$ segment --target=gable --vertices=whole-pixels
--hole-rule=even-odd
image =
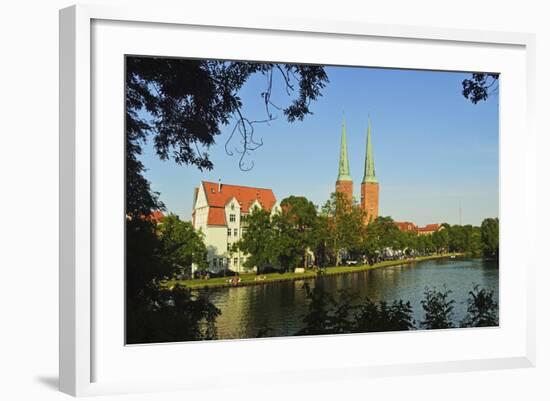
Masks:
[[[237,200],[243,213],[248,213],[251,206],[256,200],[262,208],[262,209],[271,210],[277,200],[271,189],[249,187],[225,184],[218,185],[218,183],[203,181],[202,186],[208,206],[213,207],[223,207],[234,198]]]

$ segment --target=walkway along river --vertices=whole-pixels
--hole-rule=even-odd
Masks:
[[[435,287],[442,290],[444,285],[452,291],[450,298],[455,300],[453,320],[457,323],[465,316],[467,295],[476,283],[483,288],[493,291],[498,301],[498,262],[463,258],[424,261],[348,274],[323,277],[325,289],[335,296],[339,289],[346,289],[375,301],[385,300],[390,301],[400,299],[411,302],[416,323],[424,318],[421,303],[425,287]],[[202,290],[207,291],[209,298],[221,311],[216,323],[219,339],[252,338],[261,330],[271,327],[270,336],[287,336],[292,335],[302,328],[302,319],[307,310],[307,302],[304,281],[283,281],[260,285]],[[308,283],[313,286],[315,281],[309,278]]]

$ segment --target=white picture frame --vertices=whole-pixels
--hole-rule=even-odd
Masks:
[[[492,32],[405,26],[378,25],[355,21],[299,20],[269,16],[229,18],[219,15],[183,15],[181,11],[155,8],[117,8],[101,5],[79,5],[60,10],[60,375],[60,390],[74,396],[139,391],[158,391],[170,389],[197,389],[214,378],[217,386],[234,386],[234,381],[219,374],[228,367],[224,364],[229,357],[244,372],[259,383],[265,375],[286,380],[317,380],[410,374],[535,366],[534,313],[534,253],[527,250],[534,248],[535,194],[535,134],[533,129],[534,95],[534,34]],[[105,108],[117,109],[118,97],[111,103],[98,100],[106,87],[116,91],[123,87],[119,55],[129,53],[173,55],[173,43],[158,40],[169,34],[188,35],[189,31],[214,46],[214,35],[238,35],[244,40],[257,34],[276,43],[287,38],[327,43],[327,53],[335,48],[328,45],[332,39],[360,46],[366,42],[381,61],[374,64],[381,67],[476,70],[474,63],[458,65],[450,53],[479,54],[479,71],[488,71],[487,65],[504,74],[501,95],[501,174],[501,286],[501,324],[500,328],[405,333],[208,342],[184,346],[188,357],[208,352],[213,366],[197,363],[202,369],[157,372],[145,371],[143,366],[164,361],[182,351],[182,344],[127,347],[111,334],[122,309],[121,272],[110,286],[97,270],[104,257],[118,258],[101,249],[102,234],[115,245],[121,242],[113,237],[121,233],[118,229],[108,230],[104,205],[100,195],[122,183],[114,173],[113,181],[102,180],[106,168],[118,171],[124,155],[116,145],[109,153],[93,133],[105,122],[119,128],[117,117],[102,119]],[[349,352],[339,355],[334,350],[367,349],[368,343],[383,342],[389,337],[399,342],[397,356],[369,353],[369,361],[361,357],[360,352]],[[450,59],[434,62],[430,57],[405,60],[406,54],[375,49],[383,41],[383,48],[404,44],[419,51],[434,52],[434,47]],[[276,356],[285,352],[301,353],[308,361],[287,368]],[[420,359],[411,350],[423,347],[435,347],[440,356]],[[506,244],[514,240],[524,244],[527,256],[506,249]],[[329,359],[315,359],[315,350],[323,346]],[[464,353],[466,346],[476,341],[487,346]],[[339,57],[333,50],[334,55],[309,56],[305,61],[324,61],[323,57]],[[138,45],[123,35],[131,31],[134,38],[145,32]],[[123,206],[116,197],[112,216],[117,216]],[[454,351],[444,349],[449,340],[458,345]],[[358,54],[349,64],[364,65]],[[105,304],[112,305],[113,314],[105,312]],[[265,362],[257,360],[258,354],[268,355]],[[278,54],[286,54],[280,46],[274,45]],[[297,58],[287,48],[288,54],[279,57]],[[270,57],[257,53],[256,60]],[[254,57],[250,52],[238,57]],[[256,361],[254,369],[245,366]],[[521,131],[520,138],[510,134]],[[518,164],[510,165],[511,156]],[[513,183],[521,189],[514,192]]]

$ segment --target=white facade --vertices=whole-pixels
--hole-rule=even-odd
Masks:
[[[207,251],[208,270],[214,272],[227,269],[237,272],[244,272],[252,269],[245,268],[246,255],[241,252],[237,252],[233,251],[232,246],[242,237],[243,231],[247,229],[243,224],[243,216],[247,214],[242,211],[243,207],[237,198],[233,196],[227,202],[223,208],[217,207],[215,211],[210,211],[213,207],[209,205],[207,196],[205,186],[201,184],[196,191],[193,212],[193,225],[195,229],[202,232]],[[249,205],[248,210],[252,210],[256,208],[262,209],[262,204],[256,199]],[[216,217],[221,219],[221,213],[223,213],[223,221],[217,221],[213,222],[213,217],[209,222],[209,216],[214,212],[216,213]],[[272,213],[281,209],[277,204],[272,208]],[[219,187],[221,191],[221,183]]]

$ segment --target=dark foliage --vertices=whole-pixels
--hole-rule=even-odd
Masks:
[[[354,332],[376,332],[397,331],[410,330],[414,328],[414,320],[412,317],[412,308],[410,302],[405,302],[401,300],[395,301],[390,304],[384,301],[378,302],[374,302],[367,298],[360,306],[360,310],[356,317],[356,321],[354,327]]]
[[[191,340],[207,340],[216,338],[215,320],[221,312],[203,295],[193,296],[188,288],[176,286],[171,289],[160,289],[150,293],[148,297],[135,298],[128,304],[127,313],[127,343],[132,344],[186,341]]]
[[[383,301],[375,302],[367,298],[362,299],[346,290],[339,291],[337,298],[333,298],[330,294],[323,289],[322,274],[316,278],[314,289],[305,283],[308,306],[307,312],[303,319],[304,327],[296,335],[334,334],[401,331],[413,330],[418,328],[429,329],[441,329],[454,327],[451,319],[454,307],[454,300],[449,300],[450,290],[425,289],[425,297],[421,302],[425,312],[425,317],[418,327],[412,316],[412,308],[410,303],[402,300],[397,300],[390,303]],[[461,322],[460,327],[486,327],[498,325],[498,304],[494,299],[494,292],[481,289],[476,284],[469,294],[467,314]]]
[[[450,290],[446,290],[440,291],[434,288],[426,288],[425,293],[424,291],[425,297],[421,302],[423,308],[425,312],[425,316],[424,320],[420,322],[421,328],[432,329],[445,329],[454,327],[451,319],[452,317],[454,300],[448,300],[449,295],[453,292]]]
[[[156,150],[161,159],[173,158],[177,164],[195,165],[201,170],[210,170],[213,166],[207,151],[220,133],[220,127],[229,124],[234,117],[236,121],[231,137],[226,141],[226,151],[232,155],[231,142],[235,134],[239,133],[241,141],[235,151],[240,154],[239,165],[243,170],[253,167],[245,165],[245,156],[264,143],[254,137],[254,125],[274,119],[273,108],[281,110],[289,122],[303,120],[306,115],[311,114],[310,103],[319,97],[328,80],[323,67],[319,66],[211,60],[201,60],[132,56],[126,58],[126,115],[128,131],[134,131],[141,140],[153,134]],[[242,114],[243,101],[237,94],[249,78],[256,72],[266,76],[266,89],[261,95],[266,111],[267,118],[261,121],[249,119]],[[289,105],[282,107],[273,103],[271,98],[274,74],[282,78],[287,95],[295,95]],[[140,118],[139,111],[146,111],[151,119]],[[133,146],[139,146],[136,139]]]
[[[463,88],[462,92],[463,96],[475,104],[481,101],[485,101],[490,96],[498,91],[498,85],[499,73],[473,73],[471,79],[465,79],[462,83]]]
[[[177,286],[171,289],[164,288],[160,284],[161,280],[173,277],[177,272],[166,249],[163,239],[156,235],[159,228],[155,223],[142,218],[126,220],[127,245],[126,296],[126,339],[128,344],[214,339],[216,335],[214,327],[215,321],[220,312],[204,295],[194,296],[188,289]],[[175,246],[174,251],[179,249]]]
[[[128,116],[136,114],[131,111],[127,111],[126,140],[126,215],[134,219],[150,215],[153,210],[164,210],[164,204],[158,200],[158,193],[151,191],[150,184],[143,176],[145,169],[143,164],[138,158],[142,151],[141,146],[146,138],[146,124]]]
[[[299,335],[332,334],[409,330],[414,328],[414,321],[412,317],[412,309],[409,302],[395,301],[391,304],[383,301],[376,303],[367,298],[361,300],[356,295],[344,290],[340,290],[336,299],[323,289],[323,279],[321,275],[316,278],[315,286],[312,290],[306,282],[305,287],[308,300],[308,311],[303,320],[304,328],[297,333]]]
[[[461,322],[460,327],[485,327],[498,326],[499,322],[498,313],[498,303],[494,300],[494,292],[483,289],[480,289],[478,285],[475,285],[472,291],[469,292],[467,315]]]

